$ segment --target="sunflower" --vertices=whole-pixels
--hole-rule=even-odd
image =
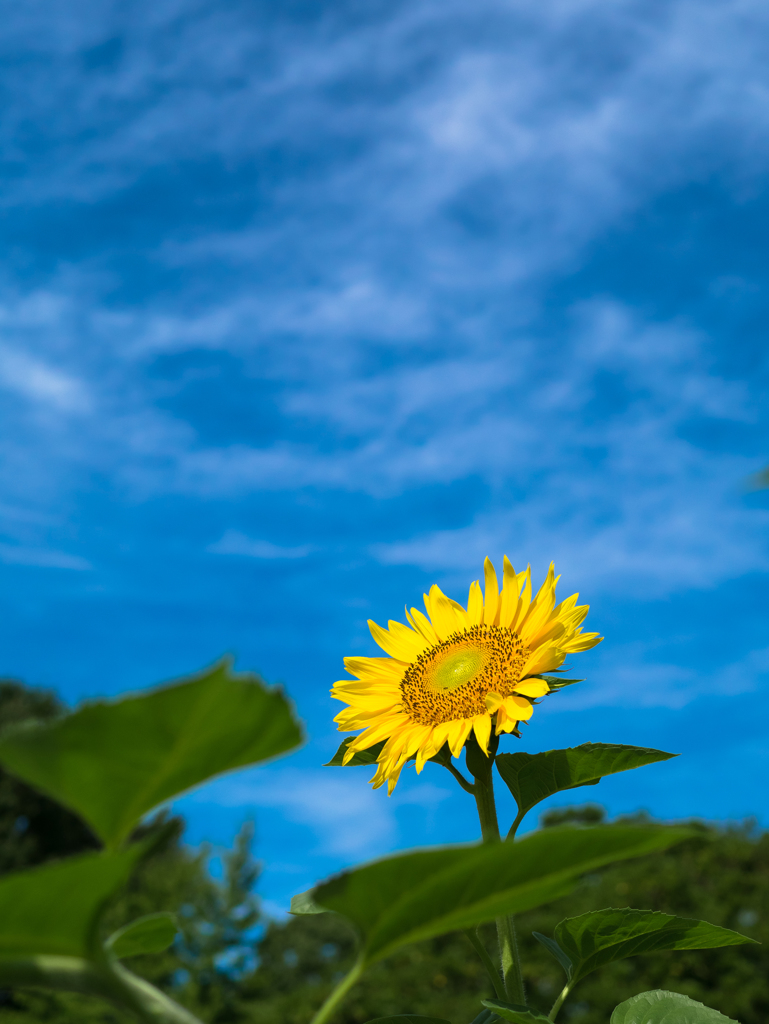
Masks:
[[[378,769],[371,781],[375,789],[388,781],[388,793],[392,793],[404,764],[415,755],[417,773],[446,743],[453,757],[458,757],[471,732],[487,756],[491,732],[519,734],[517,726],[532,716],[534,703],[553,689],[540,674],[559,669],[567,654],[590,649],[603,639],[596,633],[582,634],[581,625],[590,607],[577,605],[577,593],[556,605],[554,565],[533,599],[530,568],[518,574],[505,556],[501,593],[494,567],[487,557],[484,567],[485,595],[478,581],[471,584],[466,608],[446,596],[435,584],[424,597],[427,615],[415,608],[405,610],[409,626],[390,620],[387,631],[369,619],[372,636],[389,657],[344,658],[346,670],[355,678],[335,682],[331,695],[348,705],[335,719],[341,732],[364,730],[348,745],[343,762],[348,763],[355,754],[386,740],[378,758]]]

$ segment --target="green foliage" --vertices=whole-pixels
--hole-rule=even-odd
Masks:
[[[728,1024],[736,1024],[719,1012],[678,993],[656,990],[639,994],[617,1006],[611,1017],[611,1024]]]
[[[172,944],[178,932],[176,916],[166,911],[143,916],[113,933],[105,942],[105,948],[118,959],[122,959],[143,954],[152,954],[164,951]]]
[[[549,1024],[548,1017],[533,1012],[526,1007],[519,1006],[494,999],[483,1000],[484,1006],[495,1013],[499,1017],[514,1024]]]
[[[653,749],[622,745],[586,743],[578,747],[544,752],[532,755],[524,752],[497,755],[495,762],[498,771],[514,797],[519,810],[518,821],[535,805],[555,793],[585,785],[596,785],[604,776],[672,758],[676,755]]]
[[[604,826],[592,829],[567,829],[539,832],[515,844],[495,844],[413,852],[385,859],[348,871],[317,887],[311,896],[317,904],[339,913],[354,923],[362,938],[361,961],[371,964],[393,952],[400,946],[454,930],[472,927],[506,913],[518,913],[561,896],[572,888],[580,874],[617,860],[660,850],[690,835],[686,830],[652,827]]]
[[[0,762],[8,770],[80,814],[109,848],[118,848],[130,834],[139,820],[159,804],[223,772],[269,759],[298,745],[302,737],[286,698],[278,691],[269,689],[253,675],[233,674],[226,660],[193,678],[117,700],[87,703],[70,715],[44,723],[25,723],[0,738]]]
[[[378,1018],[368,1023],[370,1024],[448,1024],[450,1023],[440,1018],[426,1017],[410,1014],[404,1014]]]
[[[98,922],[105,904],[126,881],[140,857],[146,852],[146,844],[135,844],[126,851],[90,853],[4,876],[0,881],[0,956],[18,958],[26,956],[47,955],[86,957],[94,954],[98,937]]]
[[[742,944],[756,941],[735,931],[701,921],[682,918],[657,912],[636,910],[625,908],[596,911],[560,922],[555,928],[555,943],[563,956],[558,955],[551,949],[563,966],[565,961],[570,965],[567,969],[569,980],[573,985],[600,967],[617,960],[642,953],[678,950],[709,949]]]
[[[0,767],[0,874],[42,863],[50,859],[98,848],[98,841],[78,816],[10,774]],[[0,680],[0,724],[3,728],[28,720],[48,721],[64,714],[66,709],[52,692],[34,689],[12,680]]]

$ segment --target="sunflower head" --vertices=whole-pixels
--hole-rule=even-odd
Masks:
[[[472,731],[483,752],[488,753],[491,732],[520,734],[517,726],[532,716],[534,702],[551,691],[542,674],[560,668],[567,654],[587,650],[603,639],[596,633],[583,634],[581,625],[590,607],[577,605],[577,593],[556,606],[554,566],[533,598],[530,569],[517,574],[505,556],[502,590],[490,559],[484,561],[485,589],[476,581],[470,586],[467,608],[445,596],[435,584],[424,597],[426,614],[415,608],[406,611],[407,625],[391,620],[386,630],[369,620],[373,638],[389,657],[345,659],[345,668],[354,678],[336,682],[330,693],[348,706],[334,718],[340,731],[363,730],[346,749],[345,764],[358,752],[386,740],[378,759],[378,769],[372,780],[375,789],[387,781],[390,794],[406,761],[415,756],[417,773],[445,744],[457,758]]]

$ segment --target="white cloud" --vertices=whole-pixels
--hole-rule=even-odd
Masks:
[[[250,806],[280,809],[287,820],[308,827],[320,846],[313,852],[341,857],[352,860],[381,853],[393,845],[397,832],[392,803],[384,799],[382,792],[374,792],[368,784],[366,771],[306,770],[295,768],[272,769],[267,768],[232,779],[225,779],[211,784],[190,799],[202,802],[214,802],[223,806]]]
[[[267,541],[254,539],[238,531],[230,529],[226,531],[220,540],[208,546],[206,550],[212,553],[226,555],[235,555],[259,559],[292,559],[303,558],[312,552],[313,548],[309,545],[290,547],[280,546]]]
[[[0,384],[30,399],[63,412],[82,412],[87,410],[90,405],[86,388],[83,382],[22,351],[0,346]]]
[[[85,558],[60,551],[46,548],[28,547],[4,543],[0,543],[0,562],[7,564],[84,571],[92,569],[91,565]]]

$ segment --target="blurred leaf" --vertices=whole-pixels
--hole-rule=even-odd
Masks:
[[[493,999],[483,999],[482,1004],[500,1017],[515,1024],[535,1024],[540,1021],[544,1024],[550,1024],[549,1018],[532,1010],[527,1007],[514,1004],[510,1004]]]
[[[162,912],[144,916],[129,924],[112,934],[105,942],[105,947],[115,956],[120,959],[137,955],[162,952],[172,944],[178,932],[177,922],[174,913]]]
[[[747,486],[749,490],[760,490],[769,488],[769,467],[767,467],[749,477],[747,481]]]
[[[326,908],[320,906],[314,901],[313,896],[314,890],[309,890],[296,895],[291,898],[289,913],[297,916],[302,915],[327,913]]]
[[[540,905],[570,891],[579,875],[613,861],[660,850],[692,835],[690,830],[653,827],[603,826],[592,829],[554,828],[530,836],[519,842],[453,847],[402,854],[345,872],[313,889],[312,897],[318,905],[342,914],[356,925],[363,939],[362,958],[365,964],[381,959],[401,946],[455,930],[470,928],[505,913],[516,913]]]
[[[677,755],[653,749],[622,745],[586,743],[578,747],[549,751],[532,755],[524,752],[498,755],[494,761],[501,776],[515,798],[521,817],[535,805],[555,793],[585,785],[596,785],[602,777],[655,762],[667,760]]]
[[[658,990],[641,993],[618,1005],[612,1013],[610,1024],[736,1024],[730,1019],[717,1011],[678,993]]]
[[[147,851],[147,843],[137,843],[126,850],[114,853],[105,852],[86,854],[50,864],[7,875],[0,879],[0,957],[17,958],[39,955],[55,955],[87,957],[95,947],[98,921],[104,905],[128,879],[136,863]]]
[[[350,767],[371,765],[375,764],[379,755],[385,744],[386,740],[384,740],[365,750],[356,752],[345,767]],[[352,736],[345,738],[340,745],[331,760],[323,766],[343,766],[343,758],[349,745],[353,742],[356,737]]]
[[[449,1024],[451,1023],[441,1018],[432,1017],[409,1014],[403,1014],[377,1018],[367,1023],[370,1024]]]
[[[0,737],[0,761],[7,769],[79,813],[110,848],[118,848],[145,814],[160,804],[221,773],[271,758],[298,745],[302,736],[286,697],[278,690],[270,690],[256,676],[233,673],[226,659],[203,673],[180,682],[116,700],[88,703],[61,720],[11,730]]]
[[[624,909],[609,909],[588,913],[576,918],[568,918],[558,924],[554,932],[557,944],[573,965],[570,981],[575,983],[605,964],[641,953],[676,950],[708,949],[750,943],[755,941],[734,931],[702,921],[681,918],[657,912]]]

